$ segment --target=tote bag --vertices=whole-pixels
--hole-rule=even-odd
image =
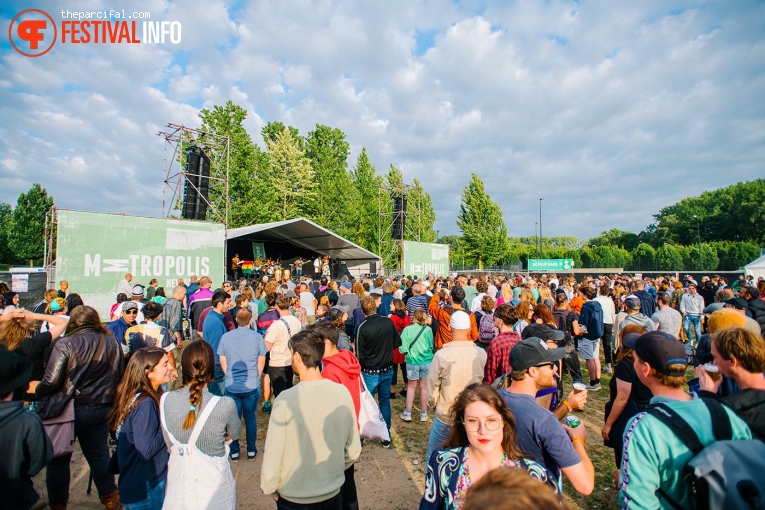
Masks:
[[[372,440],[390,441],[390,435],[377,403],[373,395],[369,392],[362,375],[360,378],[360,407],[358,421],[360,437]]]

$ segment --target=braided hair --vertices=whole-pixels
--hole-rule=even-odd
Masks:
[[[190,407],[183,424],[183,429],[186,430],[192,428],[196,422],[198,412],[201,411],[202,403],[202,390],[214,379],[214,354],[211,345],[204,341],[197,341],[191,343],[184,351],[182,355],[182,373],[184,382],[189,385],[189,393]]]

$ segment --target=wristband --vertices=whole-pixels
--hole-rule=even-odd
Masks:
[[[569,412],[572,412],[573,410],[572,406],[564,399],[562,402],[563,405],[565,405]]]
[[[583,439],[579,437],[576,437],[572,439],[572,444],[578,441],[581,442],[582,446],[585,447],[585,443]]]

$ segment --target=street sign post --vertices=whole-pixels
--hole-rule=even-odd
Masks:
[[[572,270],[574,266],[573,259],[528,259],[528,266],[527,270],[531,272],[545,272],[568,271]]]

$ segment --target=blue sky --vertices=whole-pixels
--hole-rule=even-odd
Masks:
[[[262,148],[260,129],[268,120],[293,125],[304,135],[319,123],[343,129],[351,146],[350,167],[363,146],[380,173],[396,165],[408,180],[418,177],[434,200],[439,233],[459,233],[455,223],[461,191],[474,171],[503,209],[510,236],[533,235],[542,196],[544,234],[590,237],[613,227],[638,232],[652,222],[652,214],[682,198],[765,174],[765,3],[756,1],[698,2],[662,1],[620,2],[594,1],[358,1],[134,1],[121,6],[96,0],[81,2],[63,0],[53,12],[48,1],[4,2],[0,10],[0,200],[11,203],[35,181],[47,188],[61,208],[161,215],[164,143],[156,134],[167,122],[197,126],[199,109],[231,100],[250,111],[245,127]],[[181,21],[183,37],[179,45],[56,45],[48,54],[32,59],[16,53],[7,40],[9,22],[20,10],[42,8],[60,24],[60,10],[100,10],[112,8],[150,12],[152,21]]]

